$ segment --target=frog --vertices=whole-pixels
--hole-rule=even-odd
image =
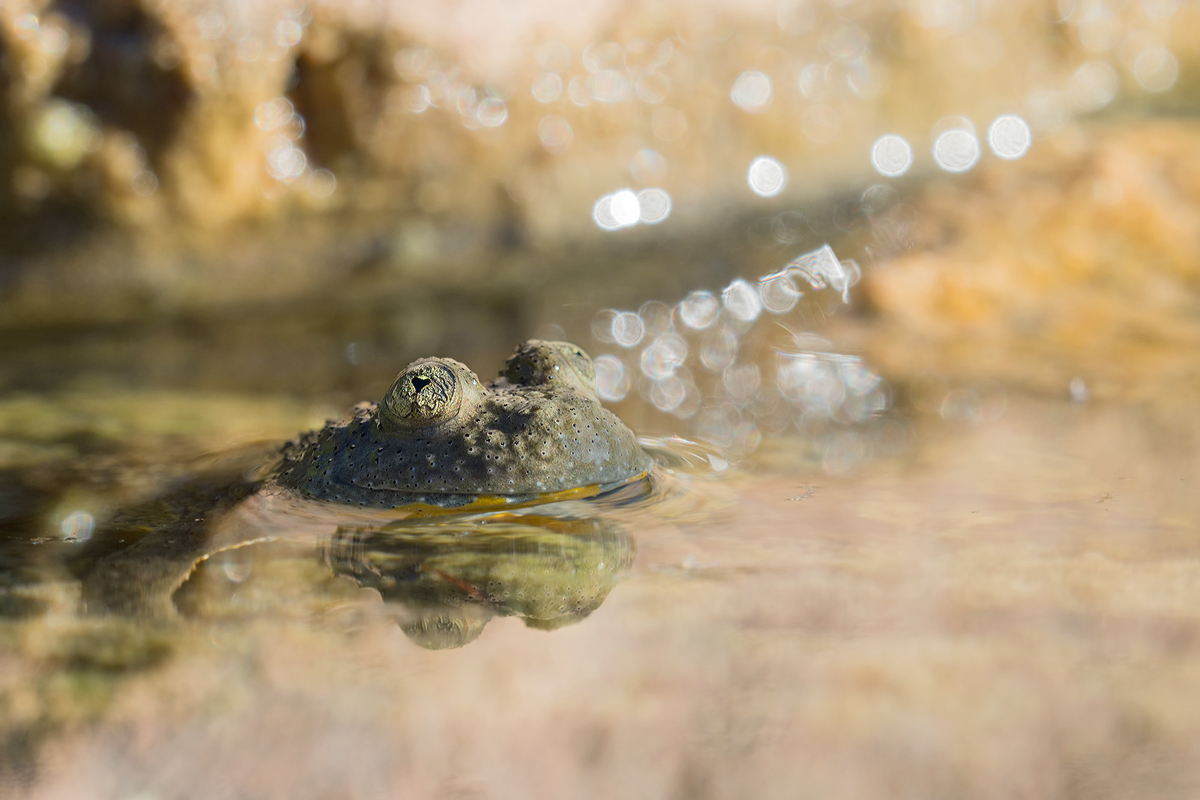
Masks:
[[[402,369],[380,402],[356,405],[350,416],[296,439],[285,448],[273,482],[284,489],[313,500],[371,508],[416,507],[450,509],[528,503],[569,493],[597,493],[647,475],[653,462],[632,431],[614,413],[604,407],[597,392],[595,365],[583,349],[569,342],[531,339],[518,346],[497,380],[485,385],[467,366],[450,358],[423,358]]]
[[[404,367],[380,401],[359,403],[346,418],[331,421],[284,444],[275,457],[225,483],[214,477],[200,495],[184,486],[167,505],[168,517],[148,526],[144,514],[133,513],[134,524],[113,529],[152,528],[137,541],[92,563],[83,582],[84,605],[95,612],[173,619],[172,597],[202,561],[220,552],[285,538],[325,539],[344,529],[371,530],[402,519],[433,515],[459,515],[467,520],[623,490],[641,496],[653,491],[650,478],[655,462],[631,429],[600,403],[593,360],[578,346],[567,342],[533,339],[518,346],[495,381],[485,384],[464,364],[450,358],[422,358]]]

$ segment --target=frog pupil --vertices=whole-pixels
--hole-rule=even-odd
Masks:
[[[412,385],[415,393],[418,393],[432,382],[430,379],[421,377],[414,377],[412,380]]]

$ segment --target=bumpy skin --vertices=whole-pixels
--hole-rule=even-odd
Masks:
[[[518,347],[499,380],[486,387],[461,363],[448,359],[424,359],[407,366],[380,403],[358,405],[351,418],[308,434],[287,447],[276,481],[283,486],[317,500],[384,508],[419,503],[456,508],[483,497],[506,497],[518,501],[573,488],[621,483],[648,471],[652,463],[629,428],[600,404],[595,388],[594,368],[589,357],[573,343],[532,340]]]

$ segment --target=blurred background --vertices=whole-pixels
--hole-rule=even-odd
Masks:
[[[787,280],[773,313],[801,314],[792,331],[813,327],[843,304],[874,327],[852,345],[892,372],[966,370],[972,379],[1012,379],[1062,394],[1077,377],[1093,392],[1121,394],[1149,381],[1112,343],[1195,342],[1198,157],[1195,148],[1200,4],[1183,0],[960,0],[649,3],[327,2],[5,1],[0,18],[0,389],[47,389],[82,382],[312,394],[379,391],[406,360],[435,352],[465,360],[487,377],[508,347],[528,335],[571,336],[597,355],[607,347],[637,379],[640,354],[667,325],[689,333],[676,305],[694,292],[720,295],[738,278],[756,282],[828,243],[859,285],[835,303],[797,303]],[[612,319],[649,301],[649,330],[612,333]],[[737,340],[760,313],[752,308],[721,318]],[[986,339],[988,359],[964,352],[962,336]]]
[[[0,0],[0,797],[256,797],[483,796],[657,796],[1184,797],[1195,796],[1200,762],[1200,561],[1196,557],[1200,470],[1200,0],[420,0]],[[552,571],[531,559],[538,592],[597,564],[586,610],[545,636],[512,619],[476,620],[455,655],[417,650],[381,610],[385,596],[332,577],[339,555],[313,559],[312,544],[211,559],[173,600],[185,622],[167,630],[81,613],[81,547],[123,548],[127,532],[197,535],[241,459],[380,396],[406,362],[429,354],[460,359],[488,381],[520,340],[570,338],[596,358],[600,394],[634,429],[676,449],[669,500],[609,512]],[[364,581],[379,568],[343,557]]]

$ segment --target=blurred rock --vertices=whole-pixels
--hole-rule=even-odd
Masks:
[[[1200,266],[1195,253],[1200,236],[1200,127],[1190,122],[1150,122],[1131,126],[1080,129],[1036,148],[1021,162],[991,164],[966,183],[948,181],[931,186],[916,204],[915,249],[869,273],[864,285],[870,302],[881,317],[868,354],[885,372],[913,376],[924,371],[952,376],[957,381],[997,380],[1082,401],[1091,398],[1147,399],[1200,385],[1200,364],[1194,355],[1200,343]]]
[[[461,254],[577,241],[609,242],[592,220],[593,203],[624,186],[662,188],[673,200],[667,225],[618,236],[700,235],[734,214],[820,196],[875,179],[867,154],[881,132],[901,133],[913,144],[915,172],[932,169],[927,139],[947,124],[972,124],[1015,109],[1028,117],[1036,136],[1054,135],[1076,114],[1115,108],[1194,109],[1200,9],[1171,3],[1130,4],[1114,11],[1089,2],[1034,0],[978,7],[976,3],[752,2],[626,7],[604,0],[566,6],[364,0],[352,3],[119,0],[12,0],[0,9],[0,229],[3,233],[0,305],[22,310],[8,321],[127,318],[147,305],[170,313],[245,293],[256,296],[295,282],[306,295],[330,290],[282,247],[302,231],[305,253],[316,239],[336,244],[347,221],[398,236],[392,258],[405,272]],[[793,177],[775,200],[759,198],[746,187],[747,165],[764,153],[780,160]],[[258,240],[258,268],[226,270],[227,251]],[[91,300],[98,282],[113,299],[103,307]],[[304,222],[315,215],[331,221],[315,230]]]

